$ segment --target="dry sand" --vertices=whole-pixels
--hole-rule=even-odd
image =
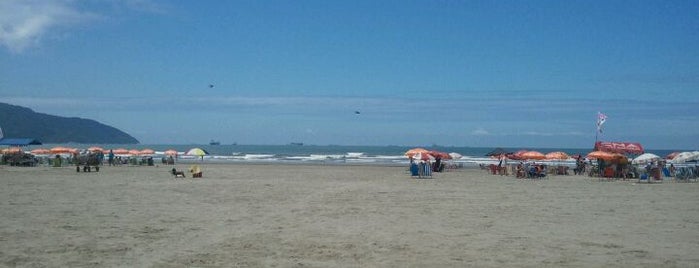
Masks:
[[[699,267],[699,183],[640,184],[628,181],[604,182],[581,176],[556,176],[536,181],[489,175],[480,170],[466,169],[438,174],[432,179],[411,179],[404,167],[293,165],[203,165],[204,179],[175,179],[168,172],[171,167],[103,167],[99,173],[76,173],[74,168],[30,168],[0,167],[0,266],[13,267],[377,267],[542,267]]]

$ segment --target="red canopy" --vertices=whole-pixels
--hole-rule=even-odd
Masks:
[[[644,150],[640,143],[628,142],[608,142],[599,141],[595,143],[594,150],[601,151],[609,152],[627,154],[643,154]]]

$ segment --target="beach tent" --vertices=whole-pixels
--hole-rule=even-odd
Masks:
[[[609,142],[599,141],[595,143],[594,150],[596,151],[600,151],[616,153],[627,154],[643,154],[644,150],[640,143],[630,142]]]

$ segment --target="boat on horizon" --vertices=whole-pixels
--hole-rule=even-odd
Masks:
[[[299,146],[303,146],[303,143],[301,142],[292,142],[288,145]]]
[[[209,145],[220,145],[220,142],[219,141],[211,140],[209,143]]]

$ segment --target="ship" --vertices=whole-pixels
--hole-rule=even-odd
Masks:
[[[288,145],[298,146],[302,146],[304,144],[301,142],[293,142]]]
[[[218,141],[212,140],[208,143],[211,145],[220,145],[220,142]]]

